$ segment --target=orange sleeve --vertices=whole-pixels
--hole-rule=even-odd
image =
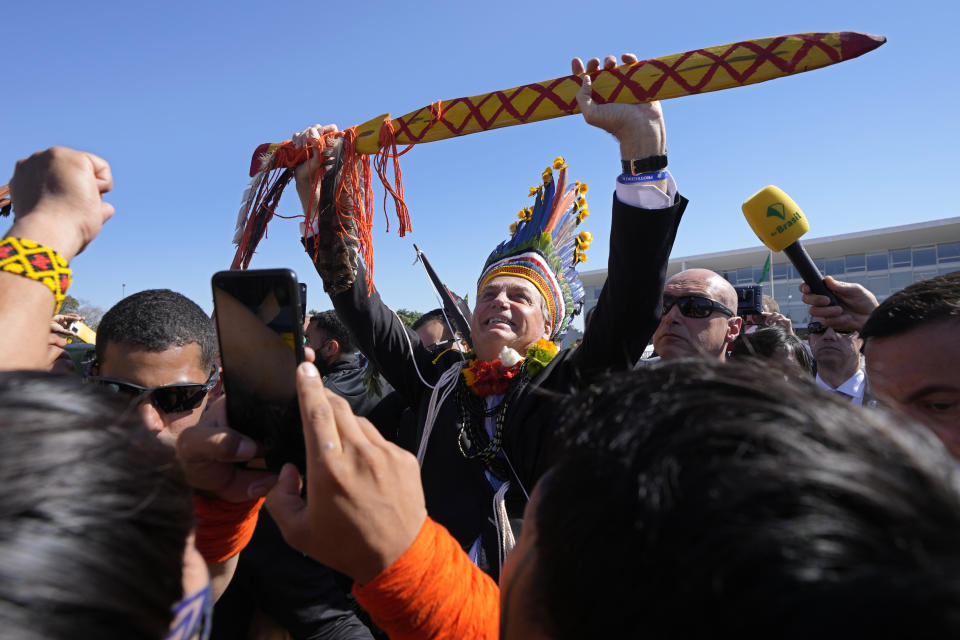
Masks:
[[[221,563],[243,550],[254,534],[259,514],[264,498],[257,499],[241,503],[232,503],[214,498],[209,498],[193,493],[194,513],[197,521],[195,543],[198,550],[208,564]]]
[[[446,529],[428,517],[414,542],[394,563],[366,585],[354,584],[353,593],[358,602],[393,640],[453,640],[468,639],[497,640],[499,631],[499,588],[491,578],[471,562],[458,543]]]

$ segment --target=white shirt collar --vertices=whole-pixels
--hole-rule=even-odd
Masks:
[[[816,380],[817,385],[825,389],[836,392],[840,392],[852,397],[854,403],[862,406],[865,387],[865,375],[863,370],[859,369],[854,375],[849,378],[839,386],[835,388],[831,386],[823,380],[818,373]]]

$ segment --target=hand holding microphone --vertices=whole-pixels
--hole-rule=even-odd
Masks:
[[[754,194],[743,203],[742,210],[749,224],[762,243],[771,250],[785,253],[804,281],[810,288],[812,293],[829,297],[832,305],[839,306],[839,302],[824,282],[823,276],[801,244],[799,238],[809,230],[809,223],[801,210],[789,196],[776,186],[769,185]]]

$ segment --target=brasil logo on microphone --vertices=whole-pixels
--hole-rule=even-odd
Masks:
[[[786,220],[785,209],[783,204],[778,202],[768,206],[766,214],[766,217],[777,217],[782,220]]]
[[[771,237],[784,232],[789,228],[799,223],[803,218],[802,214],[798,209],[788,220],[785,205],[782,203],[778,202],[772,204],[767,207],[766,214],[766,218],[775,217],[780,218],[785,223],[776,225],[775,231],[771,232]]]

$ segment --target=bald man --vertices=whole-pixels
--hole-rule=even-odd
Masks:
[[[664,360],[696,356],[723,361],[730,344],[739,336],[742,321],[736,314],[738,298],[734,287],[726,280],[715,272],[704,269],[690,269],[674,275],[664,286],[662,319],[653,336],[653,345],[658,355]]]

